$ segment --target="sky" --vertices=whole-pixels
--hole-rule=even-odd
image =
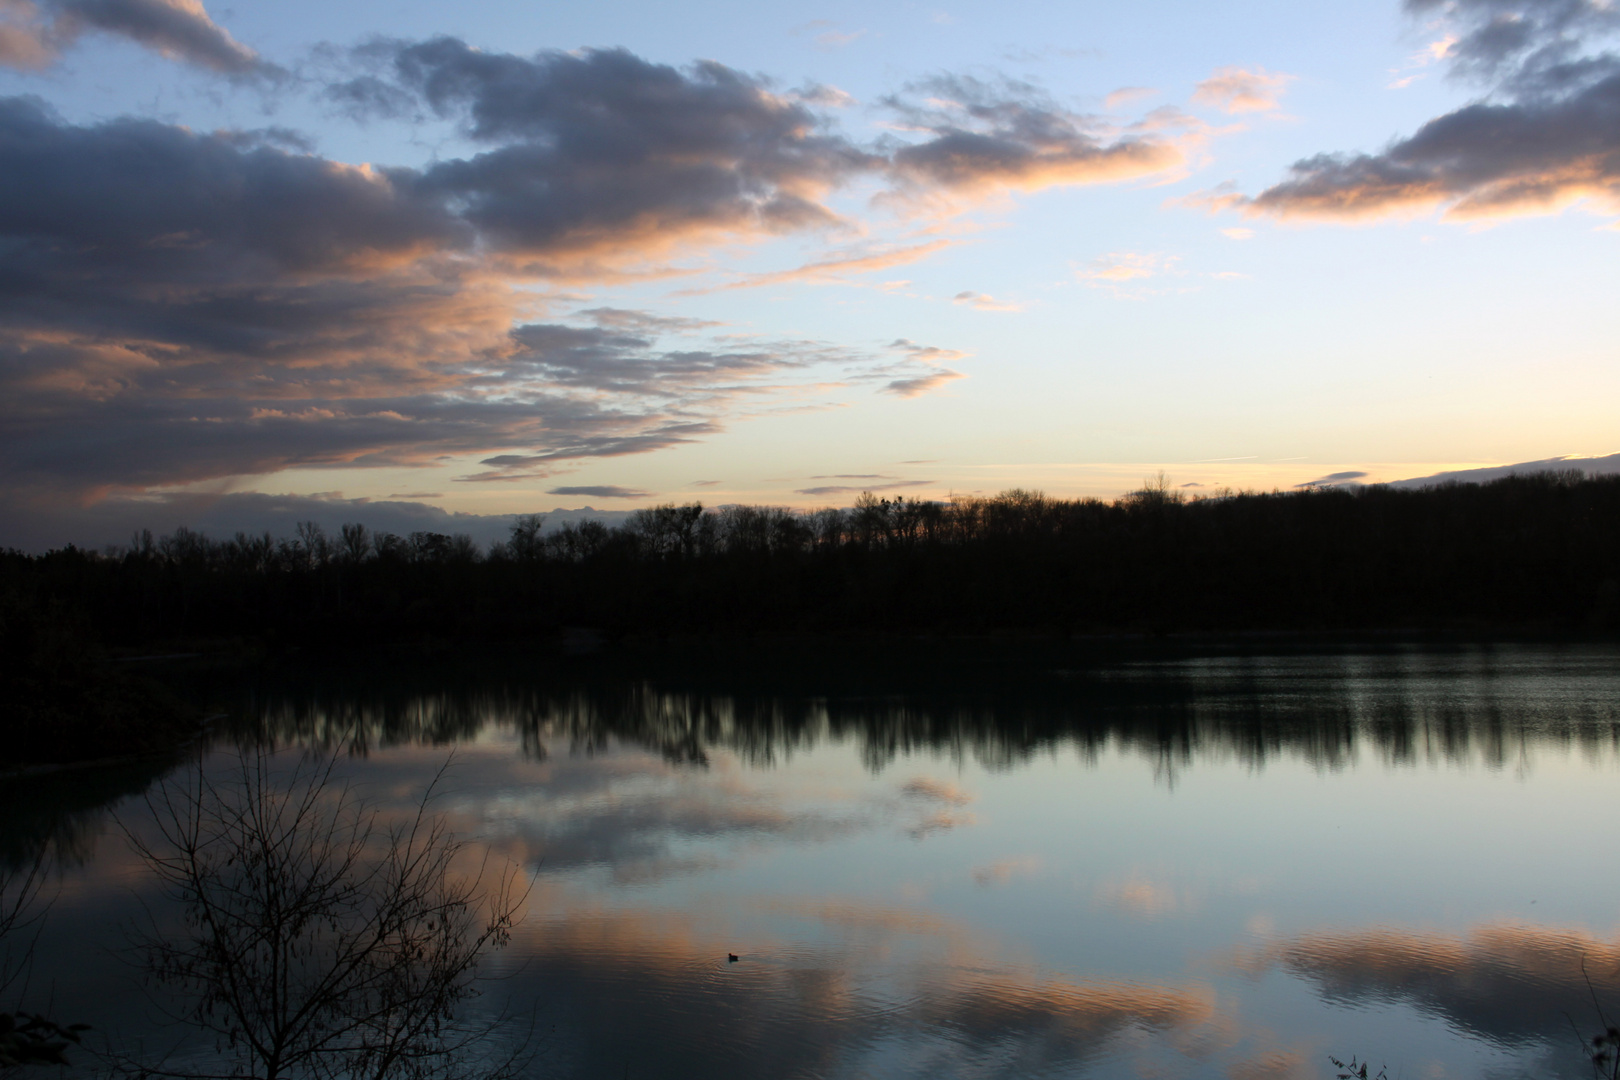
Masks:
[[[1401,0],[1338,4],[685,3],[349,2],[203,6],[198,0],[0,0],[0,544],[103,543],[132,524],[248,524],[265,504],[458,521],[589,505],[621,511],[663,502],[849,505],[860,491],[938,499],[1024,486],[1056,496],[1117,496],[1160,472],[1190,491],[1377,480],[1620,450],[1614,254],[1620,246],[1620,7],[1611,0]]]

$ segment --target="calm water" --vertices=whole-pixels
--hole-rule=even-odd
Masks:
[[[407,807],[453,750],[440,808],[459,830],[534,876],[525,916],[478,1008],[505,1007],[533,1037],[535,1077],[1329,1077],[1328,1055],[1369,1057],[1397,1077],[1589,1076],[1577,1037],[1599,1028],[1581,965],[1610,1015],[1620,1015],[1620,654],[1614,647],[1402,649],[1310,655],[1098,660],[1008,646],[993,655],[940,646],[892,657],[632,658],[377,664],[358,670],[216,676],[201,690],[232,713],[202,763],[215,770],[233,760],[232,740],[257,731],[291,747],[345,747],[344,771],[383,809]],[[153,767],[10,784],[3,854],[14,862],[51,836],[60,869],[28,992],[123,1045],[197,1052],[183,1029],[166,1026],[129,961],[127,927],[144,905],[162,905],[121,830],[151,832],[144,792],[164,770]]]

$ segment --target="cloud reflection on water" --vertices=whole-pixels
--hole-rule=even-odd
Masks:
[[[1612,1003],[1620,999],[1620,943],[1597,938],[1584,929],[1500,923],[1477,926],[1464,935],[1383,928],[1307,934],[1275,941],[1236,958],[1235,967],[1256,976],[1276,967],[1314,982],[1327,1002],[1403,1002],[1492,1040],[1516,1042],[1586,1038],[1602,1029],[1593,1001]]]
[[[543,978],[544,1003],[557,1014],[558,1056],[578,1075],[607,1075],[633,1059],[637,1076],[731,1076],[735,1077],[925,1075],[1028,1076],[1056,1066],[1072,1069],[1111,1053],[1118,1035],[1140,1029],[1193,1049],[1217,1018],[1217,996],[1209,985],[1073,981],[997,959],[973,930],[924,914],[849,903],[798,904],[774,914],[830,924],[839,932],[835,943],[816,945],[785,935],[739,944],[699,917],[635,911],[581,910],[526,927],[520,947]],[[743,954],[736,965],[724,960],[733,947]]]

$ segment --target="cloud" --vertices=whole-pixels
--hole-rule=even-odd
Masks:
[[[0,234],[7,246],[7,274],[0,284],[0,440],[9,465],[5,485],[64,499],[306,466],[431,464],[443,456],[525,448],[531,473],[570,459],[649,452],[713,434],[738,400],[825,380],[810,373],[818,364],[892,380],[893,362],[821,343],[713,335],[714,323],[598,306],[580,314],[579,324],[522,320],[534,299],[488,265],[481,229],[423,185],[419,171],[347,165],[289,149],[281,136],[209,135],[142,119],[81,126],[64,123],[34,100],[0,100]],[[480,479],[511,479],[522,471],[509,465]]]
[[[1090,269],[1080,272],[1079,276],[1084,280],[1116,283],[1154,276],[1161,264],[1161,257],[1155,254],[1116,252],[1102,256],[1093,261]]]
[[[900,480],[881,484],[847,485],[829,485],[815,486],[796,490],[797,494],[819,497],[838,495],[857,494],[863,492],[877,492],[901,490],[932,485],[933,481],[917,480]]]
[[[1210,77],[1198,83],[1192,98],[1194,103],[1210,106],[1231,114],[1274,111],[1279,107],[1279,98],[1295,76],[1267,71],[1257,65],[1253,70],[1232,66],[1215,69]]]
[[[306,468],[436,466],[467,457],[483,463],[461,481],[501,484],[554,475],[582,459],[652,452],[710,437],[736,416],[768,412],[773,394],[800,399],[825,387],[863,383],[881,393],[915,398],[961,378],[958,351],[901,340],[879,350],[739,334],[705,321],[597,305],[566,316],[569,283],[681,272],[675,258],[708,245],[848,227],[827,197],[859,181],[926,198],[1143,176],[1181,161],[1187,126],[1165,113],[1122,128],[1059,108],[1027,86],[945,77],[884,106],[907,123],[880,145],[858,145],[835,128],[813,93],[778,93],[763,80],[708,61],[677,69],[613,49],[514,56],[442,39],[378,42],[353,54],[353,77],[331,89],[331,99],[360,117],[438,117],[453,122],[475,150],[415,168],[353,164],[321,156],[297,133],[280,130],[204,132],[141,118],[71,124],[34,99],[0,99],[0,242],[8,253],[0,290],[0,487],[12,504],[41,506]],[[17,62],[46,62],[25,29],[77,25],[118,33],[233,75],[268,70],[190,0],[3,0],[0,48]],[[734,283],[835,281],[921,259],[956,241],[930,237],[842,249],[791,270]],[[958,301],[988,311],[1012,306],[976,292]]]
[[[1443,472],[1424,477],[1405,479],[1392,482],[1388,486],[1399,488],[1416,488],[1434,486],[1447,483],[1484,483],[1512,476],[1531,476],[1544,473],[1576,471],[1586,476],[1620,475],[1620,453],[1600,457],[1572,456],[1558,457],[1514,464]]]
[[[1620,214],[1620,73],[1550,101],[1474,104],[1431,121],[1410,137],[1377,154],[1321,155],[1296,163],[1285,180],[1238,204],[1246,214],[1305,220],[1354,221],[1441,211],[1445,220],[1469,221],[1557,212],[1580,200],[1589,200],[1596,211]]]
[[[963,359],[970,354],[942,347],[921,345],[906,338],[900,338],[890,343],[889,348],[901,352],[910,360],[933,364]]]
[[[485,239],[553,274],[632,256],[641,259],[696,243],[847,224],[825,202],[830,191],[857,178],[884,175],[914,199],[1127,180],[1182,166],[1184,142],[1203,131],[1197,120],[1165,109],[1124,128],[1063,109],[1028,84],[943,75],[882,100],[903,136],[879,147],[861,147],[839,133],[812,106],[827,104],[825,93],[779,94],[761,81],[711,61],[679,69],[645,61],[623,50],[551,51],[527,57],[478,50],[455,38],[442,37],[426,41],[374,43],[359,52],[376,70],[331,88],[332,99],[358,115],[409,115],[418,110],[459,121],[466,136],[490,150],[424,169],[420,185],[457,202]]]
[[[1077,278],[1089,287],[1106,289],[1120,297],[1139,298],[1146,294],[1136,288],[1141,281],[1158,276],[1181,273],[1175,268],[1181,256],[1166,256],[1158,253],[1110,252],[1093,260],[1089,267],[1076,271]]]
[[[1108,94],[1104,100],[1104,106],[1111,111],[1124,105],[1156,95],[1158,91],[1152,88],[1146,87],[1129,86],[1117,89]]]
[[[921,396],[940,388],[951,382],[967,377],[961,373],[947,369],[911,377],[893,380],[887,383],[880,392],[887,393],[906,398]]]
[[[888,349],[901,355],[900,361],[869,368],[860,378],[873,381],[887,381],[878,391],[908,398],[922,395],[958,379],[965,378],[965,374],[940,366],[944,363],[963,358],[968,354],[955,350],[932,346],[925,346],[904,338],[890,342]]]
[[[817,47],[828,51],[844,47],[866,35],[867,30],[863,29],[847,31],[837,29],[837,24],[825,19],[816,19],[796,27],[790,32],[792,36],[799,37],[808,36]]]
[[[831,48],[838,48],[849,44],[865,35],[867,31],[864,29],[846,32],[829,31],[816,36],[815,41],[819,45]]]
[[[459,122],[466,137],[490,148],[472,157],[438,162],[415,177],[416,190],[454,202],[487,243],[539,273],[589,275],[601,264],[643,263],[693,244],[837,225],[841,220],[822,200],[833,187],[879,162],[832,132],[804,102],[771,91],[759,80],[711,61],[681,69],[644,60],[622,49],[543,52],[530,57],[482,51],[452,37],[371,47],[366,54],[382,61],[382,71],[333,87],[332,97],[360,113],[395,113],[411,104]]]
[[[279,70],[262,62],[255,52],[234,40],[229,33],[212,20],[199,0],[39,0],[12,0],[0,7],[0,64],[26,70],[45,68],[87,31],[98,31],[128,38],[163,55],[228,75],[274,74]]]
[[[998,312],[1017,312],[1023,310],[1023,306],[1016,303],[1001,301],[987,294],[970,291],[963,291],[954,295],[952,299],[953,304],[971,306],[976,310]]]
[[[1436,28],[1442,34],[1427,50],[1432,59],[1448,61],[1457,77],[1489,83],[1505,82],[1519,89],[1531,89],[1548,76],[1555,81],[1573,73],[1572,69],[1605,61],[1606,57],[1584,55],[1584,45],[1620,31],[1620,10],[1601,0],[1404,0],[1406,12]]]
[[[1352,484],[1368,476],[1366,471],[1349,470],[1334,473],[1295,485],[1298,488],[1306,488],[1336,486],[1347,484]]]
[[[827,362],[857,359],[857,354],[807,341],[769,342],[734,339],[722,347],[658,350],[652,334],[621,332],[600,324],[591,326],[546,323],[521,325],[511,330],[512,350],[498,364],[497,378],[504,382],[537,379],[546,385],[654,398],[673,398],[734,393],[752,381]]]
[[[9,3],[0,8],[0,65],[22,70],[41,70],[51,65],[59,56],[54,28],[41,22],[32,4]]]
[[[863,37],[868,32],[864,29],[850,31],[844,31],[830,30],[817,34],[813,39],[816,45],[824,49],[830,50],[844,47]]]
[[[590,319],[599,327],[633,334],[654,335],[663,333],[700,331],[724,326],[724,322],[687,317],[660,315],[639,310],[608,307],[581,309],[576,316]]]
[[[686,295],[789,283],[825,284],[843,284],[852,275],[863,274],[919,261],[956,243],[950,240],[935,240],[924,243],[882,250],[872,253],[840,255],[812,262],[790,270],[753,274],[711,289],[686,290]]]
[[[884,99],[905,129],[928,137],[893,150],[890,168],[892,175],[915,194],[952,193],[974,196],[1013,190],[1031,191],[1053,186],[1120,182],[1168,172],[1185,164],[1184,136],[1199,129],[1196,121],[1167,110],[1155,111],[1148,119],[1124,129],[1064,109],[1027,84],[1012,82],[994,85],[966,76],[944,76],[908,87],[905,93]]]
[[[1255,235],[1254,230],[1242,227],[1234,227],[1221,230],[1222,234],[1231,239],[1240,241],[1251,239]]]
[[[560,424],[540,425],[551,429],[551,437],[536,452],[501,454],[481,459],[479,463],[490,467],[489,471],[459,477],[464,482],[509,482],[553,475],[561,465],[583,458],[600,457],[619,457],[651,452],[689,443],[721,431],[721,425],[713,420],[690,421],[647,415],[620,413],[596,418],[600,423],[577,423],[571,439]],[[559,416],[564,421],[575,418]]]
[[[1620,29],[1620,8],[1577,0],[1407,0],[1409,13],[1437,17],[1448,32],[1430,51],[1450,64],[1454,77],[1488,84],[1487,97],[1438,117],[1377,152],[1319,154],[1295,162],[1284,179],[1251,198],[1225,187],[1197,193],[1182,204],[1292,220],[1355,222],[1439,212],[1445,221],[1473,222],[1558,212],[1578,202],[1604,214],[1620,214],[1620,54],[1588,48]]]
[[[333,97],[360,112],[395,112],[412,105],[461,121],[466,135],[493,148],[470,159],[445,162],[424,171],[420,185],[464,205],[463,215],[487,239],[515,253],[542,256],[542,266],[564,273],[568,257],[590,263],[714,240],[841,224],[824,200],[830,190],[858,176],[885,172],[914,193],[943,188],[959,191],[1124,179],[1163,170],[1182,161],[1162,120],[1113,133],[1048,103],[1022,83],[996,87],[965,77],[944,77],[884,102],[925,140],[893,146],[888,154],[862,149],[838,134],[801,98],[773,93],[758,80],[708,61],[682,71],[616,50],[542,53],[528,58],[476,50],[456,39],[441,39],[370,47],[366,55],[382,60],[382,71],[334,87]],[[904,251],[864,254],[738,284],[758,284],[893,266],[944,246],[938,241]]]
[[[584,486],[566,486],[549,489],[547,494],[570,496],[580,496],[619,499],[638,499],[651,497],[654,493],[611,485],[586,485]]]

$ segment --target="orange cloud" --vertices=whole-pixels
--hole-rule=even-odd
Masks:
[[[1619,54],[1601,51],[1573,60],[1583,34],[1597,39],[1620,25],[1608,4],[1444,3],[1440,0],[1408,0],[1409,12],[1433,14],[1449,31],[1416,60],[1421,64],[1444,60],[1455,75],[1486,83],[1492,90],[1486,98],[1437,117],[1376,153],[1321,153],[1296,162],[1282,180],[1250,198],[1224,186],[1183,199],[1182,205],[1290,220],[1351,223],[1434,214],[1447,221],[1469,223],[1557,213],[1578,204],[1605,215],[1620,214],[1620,153],[1616,153],[1613,116]],[[1237,80],[1211,89],[1213,102],[1223,95],[1233,104],[1246,99]]]
[[[940,370],[922,375],[890,381],[882,388],[882,392],[906,398],[917,397],[931,392],[952,382],[967,377],[962,373],[950,370]]]
[[[893,96],[886,102],[901,119],[903,130],[927,134],[928,138],[893,150],[889,168],[905,195],[922,202],[962,198],[977,199],[1000,192],[1038,190],[1054,186],[1112,183],[1167,173],[1186,164],[1185,143],[1203,133],[1198,121],[1169,110],[1157,110],[1142,121],[1121,129],[1066,110],[1022,85],[996,86],[970,77],[941,77],[910,88],[912,96]]]
[[[976,133],[956,133],[897,153],[897,173],[909,181],[937,185],[953,192],[977,195],[1003,190],[1034,191],[1055,186],[1113,183],[1159,174],[1184,165],[1185,157],[1181,149],[1166,141],[1150,138],[1121,140],[1108,145],[1081,138],[1023,145]]]
[[[970,291],[963,291],[953,296],[952,303],[958,305],[969,305],[976,310],[998,312],[1017,312],[1023,310],[1023,305],[1005,301],[1001,301],[987,294]]]
[[[1295,80],[1295,76],[1267,71],[1258,66],[1251,70],[1234,66],[1218,68],[1210,77],[1198,83],[1192,99],[1195,103],[1218,108],[1230,114],[1273,111],[1279,107],[1279,99],[1289,83]]]
[[[61,52],[90,30],[126,37],[165,56],[233,76],[282,74],[260,60],[255,52],[236,41],[210,17],[199,0],[44,0],[36,4],[22,0],[0,2],[0,12],[13,20],[0,24],[0,64],[27,70],[43,69],[58,60]]]
[[[1129,86],[1120,88],[1109,93],[1104,100],[1105,108],[1112,110],[1135,101],[1154,96],[1158,92],[1152,88],[1146,87]]]
[[[937,240],[921,244],[869,254],[844,256],[820,260],[789,270],[756,274],[709,289],[686,290],[680,295],[696,295],[708,292],[737,289],[754,288],[785,283],[836,284],[846,283],[849,277],[916,262],[957,243],[950,240]]]
[[[1088,268],[1076,271],[1076,276],[1089,287],[1106,289],[1118,296],[1136,298],[1147,294],[1134,289],[1135,285],[1147,279],[1168,274],[1180,274],[1175,265],[1179,262],[1180,256],[1167,256],[1157,253],[1111,252],[1094,260]]]
[[[1127,252],[1117,252],[1103,256],[1093,262],[1091,269],[1079,273],[1080,277],[1087,280],[1118,283],[1153,276],[1164,262],[1159,255]]]
[[[145,490],[300,467],[424,465],[476,454],[487,468],[461,479],[496,483],[547,475],[581,458],[646,453],[708,437],[774,395],[801,396],[857,381],[904,398],[927,394],[965,376],[946,366],[961,353],[896,343],[899,359],[831,345],[706,333],[707,328],[581,312],[575,321],[541,321],[563,302],[559,282],[647,280],[692,272],[677,260],[707,246],[845,226],[828,197],[859,183],[887,183],[894,198],[962,204],[994,192],[1145,177],[1179,166],[1199,132],[1193,120],[1162,110],[1124,127],[1064,110],[1027,86],[944,78],[885,102],[904,134],[867,147],[838,132],[823,110],[832,92],[778,93],[760,79],[708,61],[677,68],[611,49],[515,56],[444,38],[369,46],[369,74],[327,88],[329,100],[358,117],[435,115],[456,124],[479,152],[411,168],[330,161],[286,131],[200,133],[174,125],[135,119],[73,125],[26,98],[0,102],[0,168],[8,178],[10,263],[28,295],[0,333],[0,411],[7,458],[27,463],[5,477],[6,487],[46,496]],[[9,0],[7,30],[73,19],[233,75],[267,71],[193,0]],[[720,288],[846,281],[924,259],[960,241],[934,233],[895,244],[835,252],[792,269],[734,280]],[[981,311],[1012,311],[1017,306],[975,291],[953,299]],[[27,41],[0,40],[20,64]]]

